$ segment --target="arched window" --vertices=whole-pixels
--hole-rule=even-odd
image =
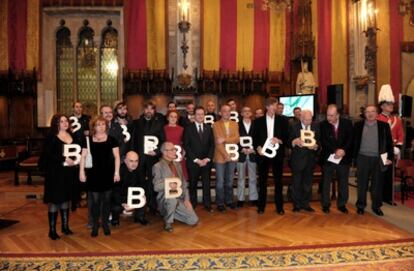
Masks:
[[[78,31],[76,51],[72,43],[70,37],[71,33],[70,29],[64,25],[66,21],[62,20],[56,34],[57,70],[57,109],[59,113],[72,114],[72,105],[74,101],[79,101],[83,103],[85,113],[90,114],[96,114],[99,107],[103,104],[113,105],[114,101],[118,100],[118,31],[112,27],[112,21],[108,20],[106,25],[103,29],[100,41],[95,42],[95,31],[89,25],[88,19],[83,21],[83,25]]]
[[[117,100],[117,87],[118,65],[117,53],[118,45],[118,34],[117,30],[112,27],[112,20],[107,20],[107,26],[103,29],[102,34],[100,50],[101,60],[100,66],[101,88],[101,103],[111,105]]]
[[[88,20],[84,20],[83,25],[79,32],[79,37],[77,51],[77,99],[83,103],[85,108],[87,108],[93,112],[97,112],[97,106],[100,104],[98,92],[98,79],[97,66],[98,54],[94,39],[94,30],[89,25]]]
[[[57,63],[56,67],[57,75],[57,102],[58,112],[67,113],[71,111],[72,103],[75,97],[74,94],[74,49],[70,39],[71,32],[65,25],[65,21],[61,19],[60,26],[56,33],[56,53]]]

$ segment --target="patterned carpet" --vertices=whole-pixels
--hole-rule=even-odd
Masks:
[[[16,254],[0,254],[0,270],[143,270],[316,270],[395,270],[402,271],[414,270],[414,238],[409,239],[380,242],[294,247],[285,247],[245,249],[179,251],[161,251],[90,254],[32,254],[28,255]]]

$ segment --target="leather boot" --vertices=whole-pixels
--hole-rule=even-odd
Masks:
[[[48,235],[50,239],[55,240],[60,239],[60,236],[57,234],[56,229],[56,224],[57,220],[58,212],[48,212],[49,226],[49,235]]]
[[[91,234],[91,237],[97,237],[98,235],[99,226],[99,222],[95,220],[93,222]]]
[[[66,235],[70,235],[74,233],[70,230],[68,225],[69,221],[69,208],[67,209],[62,209],[60,210],[62,226],[61,229],[63,234],[64,233]]]

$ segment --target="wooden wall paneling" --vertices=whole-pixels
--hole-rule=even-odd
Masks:
[[[9,121],[9,110],[8,101],[6,97],[2,96],[0,98],[0,139],[4,139],[8,138],[8,133],[10,124]]]
[[[18,138],[22,138],[28,136],[32,136],[34,131],[34,123],[35,101],[33,97],[27,96],[15,96],[11,101],[10,119],[11,125],[11,136]]]

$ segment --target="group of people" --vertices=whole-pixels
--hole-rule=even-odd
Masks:
[[[264,109],[257,109],[254,113],[250,107],[244,105],[238,113],[236,102],[232,99],[221,105],[217,115],[214,102],[209,100],[206,108],[189,104],[184,115],[179,113],[174,102],[169,102],[166,115],[157,112],[155,104],[151,102],[145,103],[142,115],[134,121],[129,117],[126,102],[120,102],[113,108],[106,105],[101,106],[99,115],[91,119],[82,113],[82,103],[74,102],[74,114],[69,118],[59,113],[52,117],[50,135],[46,140],[39,166],[46,172],[44,201],[48,204],[49,220],[49,237],[54,240],[60,238],[56,230],[57,216],[60,209],[62,220],[62,234],[73,234],[68,225],[70,202],[75,209],[80,197],[81,183],[85,183],[88,197],[88,218],[92,237],[97,237],[100,225],[105,235],[111,235],[110,226],[118,226],[121,213],[132,214],[135,222],[144,225],[149,224],[145,216],[148,211],[161,214],[164,220],[164,230],[172,232],[175,219],[190,225],[197,225],[198,218],[194,210],[199,203],[197,193],[200,181],[202,188],[202,206],[209,212],[214,212],[210,184],[212,169],[215,168],[215,198],[216,210],[224,213],[228,208],[235,209],[243,207],[247,197],[251,205],[257,207],[258,214],[264,214],[267,201],[267,187],[269,168],[272,169],[274,185],[274,201],[277,213],[282,216],[285,212],[284,207],[282,176],[286,161],[285,154],[290,153],[289,165],[292,171],[291,197],[293,202],[293,212],[314,212],[311,203],[313,173],[318,160],[322,167],[323,174],[321,194],[321,206],[324,213],[330,213],[330,188],[335,171],[338,181],[337,209],[343,213],[347,213],[349,171],[352,161],[356,162],[358,187],[357,214],[363,214],[367,204],[366,197],[371,177],[372,200],[372,211],[381,216],[383,174],[392,162],[394,154],[390,125],[378,120],[377,107],[372,105],[365,107],[365,118],[354,125],[351,121],[341,116],[336,105],[328,105],[325,120],[319,123],[314,122],[312,111],[295,108],[295,118],[289,119],[283,115],[283,104],[278,103],[277,98],[266,98]],[[131,187],[143,188],[144,194],[139,196],[140,207],[131,206]],[[67,153],[67,149],[77,144],[81,146],[80,157],[76,151]],[[237,171],[237,194],[233,195],[233,183]],[[248,180],[248,196],[245,190],[246,175]]]

